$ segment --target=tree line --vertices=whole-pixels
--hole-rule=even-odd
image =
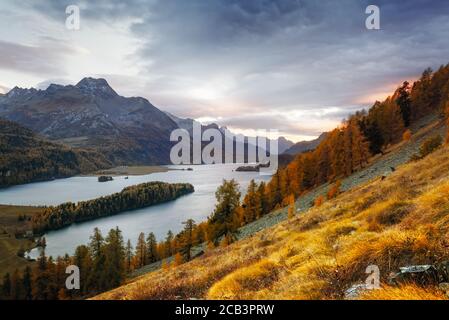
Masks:
[[[34,231],[38,233],[61,228],[76,222],[85,221],[116,214],[124,211],[142,208],[172,200],[189,193],[194,192],[194,188],[191,184],[185,183],[179,183],[173,184],[161,182],[150,182],[124,188],[121,192],[91,200],[79,202],[77,204],[69,202],[56,206],[47,207],[43,212],[33,216],[32,221]]]
[[[439,67],[438,71],[434,72],[430,69],[425,70],[419,80],[412,84],[404,82],[392,95],[382,102],[377,101],[368,111],[357,112],[346,120],[337,128],[330,132],[314,151],[300,154],[287,166],[277,171],[267,185],[267,203],[270,210],[280,206],[288,205],[291,196],[296,198],[315,187],[327,182],[334,182],[351,174],[367,165],[371,156],[381,153],[390,145],[398,142],[405,137],[406,133],[410,134],[409,127],[424,116],[435,113],[440,115],[449,114],[449,65]]]
[[[127,253],[120,229],[116,228],[110,230],[105,239],[99,230],[95,229],[88,245],[77,246],[74,256],[59,257],[55,260],[51,257],[46,257],[43,249],[34,268],[26,267],[23,272],[15,271],[11,276],[8,272],[4,277],[0,289],[0,299],[7,300],[53,300],[80,299],[119,286],[126,277],[126,269],[125,258]],[[65,269],[72,264],[78,266],[80,271],[80,290],[69,290],[66,286],[66,280],[68,276]]]

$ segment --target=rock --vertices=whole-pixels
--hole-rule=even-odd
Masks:
[[[353,284],[349,289],[347,289],[344,294],[344,299],[347,300],[351,300],[358,299],[362,293],[363,293],[368,290],[369,290],[364,283]]]
[[[200,251],[192,256],[192,259],[194,259],[203,255],[204,255],[204,251],[202,250],[200,250]]]
[[[417,283],[421,285],[438,283],[438,271],[436,267],[432,265],[416,265],[412,266],[401,267],[399,272],[390,277],[390,283],[396,285],[402,282],[410,282]]]

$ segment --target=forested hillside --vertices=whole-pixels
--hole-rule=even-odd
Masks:
[[[67,226],[73,223],[90,220],[119,213],[125,211],[142,208],[168,201],[173,200],[186,194],[194,192],[194,188],[191,184],[185,183],[177,183],[173,184],[161,182],[150,182],[124,188],[121,192],[106,196],[97,199],[73,203],[65,203],[55,207],[48,207],[43,212],[32,217],[33,229],[37,232],[41,232],[49,230],[53,230]]]
[[[24,128],[13,122],[0,119],[0,188],[6,186],[66,177],[75,175],[81,173],[95,171],[102,168],[106,168],[111,166],[110,162],[104,158],[101,154],[91,151],[71,148],[58,144],[50,142],[38,136],[28,129]]]
[[[341,126],[330,132],[314,151],[299,155],[285,168],[278,171],[267,186],[267,199],[270,210],[278,206],[288,205],[291,197],[297,198],[307,191],[324,183],[334,181],[347,176],[366,166],[372,156],[383,152],[387,147],[410,137],[409,127],[421,118],[430,114],[438,114],[442,116],[449,113],[449,64],[434,72],[430,69],[425,70],[420,79],[411,85],[406,81],[389,97],[385,101],[377,102],[367,111],[358,112],[343,122]]]

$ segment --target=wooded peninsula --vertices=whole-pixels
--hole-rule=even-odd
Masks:
[[[60,229],[73,223],[80,222],[117,214],[126,211],[138,209],[169,201],[174,200],[184,195],[194,192],[194,186],[188,183],[178,183],[150,182],[124,188],[121,192],[91,200],[76,203],[69,202],[56,206],[47,207],[42,213],[34,215],[32,219],[34,233],[41,233],[50,230]]]

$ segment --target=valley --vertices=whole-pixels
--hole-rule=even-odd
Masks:
[[[41,302],[19,310],[17,302],[66,300],[97,306],[103,314],[104,300],[117,316],[135,314],[139,305],[155,318],[224,318],[262,316],[288,319],[288,314],[304,314],[309,304],[313,315],[330,310],[335,317],[341,304],[344,317],[372,310],[387,315],[385,308],[373,307],[373,300],[449,300],[449,41],[449,1],[413,0],[404,5],[384,0],[370,5],[364,1],[264,0],[211,0],[63,1],[45,0],[20,2],[9,0],[0,2],[0,304],[13,309],[8,313],[57,314]],[[435,307],[421,303],[415,305],[431,314]],[[126,300],[147,300],[144,304],[118,302]],[[395,310],[405,318],[406,309],[399,305]],[[77,310],[85,317],[86,307],[80,306]],[[352,309],[362,305],[363,312]]]
[[[96,176],[87,175],[11,187],[0,192],[0,202],[16,205],[53,205],[37,212],[30,218],[36,231],[45,232],[46,242],[45,250],[31,250],[30,257],[36,258],[41,267],[33,271],[51,285],[58,281],[45,272],[46,268],[61,269],[72,261],[77,261],[89,281],[80,292],[73,293],[63,289],[58,292],[41,290],[32,294],[37,297],[84,298],[100,292],[100,298],[118,299],[344,299],[360,285],[363,261],[374,262],[356,250],[369,239],[380,242],[371,255],[383,274],[381,278],[386,294],[405,295],[411,290],[421,297],[444,297],[434,286],[444,283],[445,278],[429,287],[417,282],[409,286],[391,286],[390,274],[409,268],[417,268],[426,263],[435,269],[446,263],[445,249],[439,246],[445,236],[444,229],[439,239],[428,238],[429,230],[437,226],[445,227],[444,206],[438,206],[440,194],[445,192],[445,181],[436,180],[435,170],[443,170],[447,164],[443,144],[447,132],[448,106],[445,92],[449,65],[432,74],[428,69],[412,87],[406,82],[384,101],[378,101],[367,111],[356,112],[335,129],[320,136],[318,140],[285,148],[306,148],[296,155],[286,154],[288,160],[274,174],[263,179],[257,171],[236,164],[153,167],[134,166],[130,163],[111,169],[116,162],[108,155],[111,166],[90,172],[110,173],[116,177],[99,185]],[[138,187],[160,183],[186,183],[197,191],[178,199],[170,197],[149,209],[139,203],[141,194]],[[96,99],[111,99],[117,95],[102,79],[84,79],[73,90],[91,94]],[[424,226],[418,226],[411,217],[422,215],[422,197],[427,197],[437,211]],[[394,257],[390,250],[404,237],[423,241],[418,247],[403,242],[410,255],[404,255],[400,249]],[[35,92],[13,90],[8,99],[14,98],[16,94],[34,97]],[[129,168],[152,171],[147,175],[130,175]],[[414,169],[426,172],[416,180],[407,178]],[[388,264],[383,253],[383,240],[387,242]],[[427,185],[437,190],[436,194],[427,195]],[[374,292],[361,292],[356,298],[368,297]],[[422,250],[435,250],[435,255],[422,254]],[[433,91],[438,93],[429,101],[426,94]],[[153,202],[156,198],[143,195],[143,200]],[[205,201],[197,202],[194,196],[197,192]],[[80,236],[91,241],[80,245]],[[289,281],[298,284],[291,288],[285,286]],[[105,271],[111,281],[98,275]],[[128,186],[120,193],[116,193],[119,186]],[[52,168],[60,168],[56,161]],[[340,252],[340,245],[346,248]]]

